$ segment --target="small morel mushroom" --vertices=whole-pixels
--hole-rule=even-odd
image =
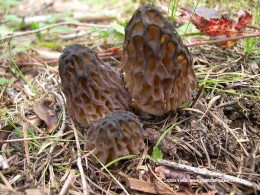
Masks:
[[[176,110],[184,103],[190,100],[197,84],[197,80],[193,68],[192,57],[187,48],[182,42],[173,25],[157,10],[151,6],[148,6],[137,9],[125,29],[125,39],[123,47],[123,69],[125,72],[125,79],[126,85],[132,97],[132,106],[137,110],[149,113],[155,115],[162,115],[171,110]]]
[[[108,115],[103,119],[98,119],[97,121],[93,121],[85,135],[86,138],[85,143],[85,150],[91,150],[95,149],[93,153],[97,156],[102,163],[107,163],[119,157],[131,154],[139,154],[142,149],[144,149],[144,140],[146,135],[143,129],[142,125],[137,117],[132,113],[128,111],[122,111],[118,110]]]
[[[97,53],[82,45],[78,44],[73,44],[64,49],[64,51],[59,60],[59,72],[61,79],[61,86],[67,100],[67,107],[69,116],[83,126],[88,126],[93,120],[104,117],[108,114],[116,110],[129,110],[130,99],[128,91],[124,87],[124,82],[121,76],[113,69],[109,65],[105,65],[103,61],[97,56]]]

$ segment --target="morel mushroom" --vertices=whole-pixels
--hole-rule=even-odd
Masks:
[[[93,122],[90,126],[86,134],[85,147],[86,150],[94,150],[93,154],[94,153],[99,159],[103,164],[111,161],[119,157],[131,154],[139,154],[142,149],[144,149],[144,140],[146,135],[138,118],[132,113],[128,111],[116,111],[108,115],[104,118]]]
[[[137,9],[125,29],[125,39],[123,47],[123,69],[125,72],[125,79],[126,85],[132,97],[132,106],[137,110],[156,115],[162,115],[168,111],[178,109],[183,103],[187,102],[191,99],[193,92],[196,88],[197,82],[193,67],[192,57],[187,48],[182,42],[173,25],[157,10],[153,7],[148,6]]]
[[[128,91],[124,87],[125,85],[123,80],[119,73],[118,73],[108,65],[105,64],[97,55],[97,53],[82,45],[78,44],[73,44],[64,49],[64,51],[59,60],[59,72],[61,79],[61,86],[67,100],[67,107],[69,116],[83,126],[88,126],[93,120],[104,117],[108,114],[116,110],[129,110],[130,99]]]

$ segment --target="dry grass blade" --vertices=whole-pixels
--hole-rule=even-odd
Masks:
[[[80,148],[79,139],[78,135],[77,130],[73,121],[71,119],[72,128],[75,136],[77,149],[77,163],[80,173],[82,182],[83,194],[86,195],[90,193],[88,193],[89,189],[91,189],[86,180],[84,171],[82,165],[81,156],[82,150]]]

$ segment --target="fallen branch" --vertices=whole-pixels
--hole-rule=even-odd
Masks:
[[[185,45],[188,47],[192,47],[196,46],[209,44],[213,44],[229,41],[242,39],[254,37],[260,37],[260,33],[254,33],[256,34],[251,34],[247,35],[239,36],[227,38],[224,38],[215,40],[203,41],[199,41],[188,44]]]
[[[81,21],[92,21],[90,22],[102,21],[106,20],[106,21],[115,19],[114,18],[114,17],[109,16],[109,14],[103,14],[103,13],[98,15],[96,14],[91,14],[87,12],[88,13],[78,12],[74,12],[73,14],[72,12],[73,18],[73,19]],[[52,18],[55,14],[54,12],[54,15],[37,15],[29,17],[25,17],[24,20],[24,25],[26,26],[30,26],[33,22],[40,23],[44,23],[49,22],[50,18]],[[64,22],[64,19],[62,18],[58,18],[59,22]]]
[[[1,37],[2,41],[6,41],[12,38],[19,37],[27,35],[34,34],[47,30],[48,30],[55,27],[65,25],[74,25],[79,26],[92,27],[107,28],[110,26],[106,25],[101,25],[89,23],[84,23],[68,22],[62,22],[60,23],[54,24],[44,27],[34,30],[27,31],[23,32],[14,32],[13,34],[4,36],[5,37]]]
[[[58,138],[71,134],[73,134],[73,131],[69,131],[61,135],[50,136],[38,137],[29,138],[23,139],[25,138],[18,139],[2,140],[0,140],[0,143],[10,143],[17,142],[28,141],[39,140],[50,139],[54,139]]]
[[[180,164],[173,162],[165,160],[158,160],[158,164],[175,168],[176,169],[178,169],[191,172],[209,177],[217,178],[220,179],[225,180],[230,182],[234,182],[242,185],[256,189],[258,191],[260,191],[260,185],[254,183],[244,179],[239,178],[234,176],[228,175],[221,173],[210,171],[204,168],[191,167],[191,166]]]
[[[68,192],[71,185],[71,183],[72,185],[76,177],[75,172],[74,170],[71,170],[70,173],[67,178],[60,192],[59,191],[59,195],[66,195]]]
[[[249,24],[245,26],[248,28],[250,28],[260,30],[260,26],[250,25]]]

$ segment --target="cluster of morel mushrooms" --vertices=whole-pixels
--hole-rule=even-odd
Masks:
[[[151,6],[141,6],[134,14],[125,29],[125,38],[123,46],[123,51],[122,64],[124,75],[119,73],[110,66],[102,61],[94,51],[80,44],[73,44],[64,49],[63,53],[59,60],[59,72],[61,79],[61,86],[67,100],[67,108],[69,116],[83,127],[87,127],[85,133],[85,150],[92,150],[102,163],[106,163],[116,158],[130,154],[139,154],[144,147],[145,132],[141,123],[138,118],[131,110],[133,110],[137,113],[144,112],[150,114],[159,116],[171,111],[178,109],[184,103],[190,101],[197,84],[197,80],[193,68],[192,57],[187,48],[182,42],[173,25],[157,10]]]

